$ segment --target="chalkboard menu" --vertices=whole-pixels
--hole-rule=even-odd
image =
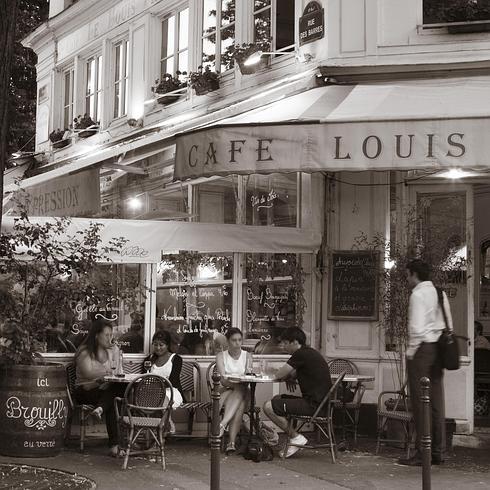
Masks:
[[[329,288],[330,296],[328,319],[347,320],[378,320],[377,290],[378,286],[379,253],[370,251],[333,251],[330,256],[329,272],[330,280]]]

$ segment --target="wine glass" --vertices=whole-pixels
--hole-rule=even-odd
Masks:
[[[145,360],[144,363],[144,367],[148,375],[149,372],[150,374],[150,370],[152,366],[152,362],[149,360]]]
[[[115,376],[117,367],[117,360],[114,356],[110,361],[110,367],[112,371],[112,376]]]

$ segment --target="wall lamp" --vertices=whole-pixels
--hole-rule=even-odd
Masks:
[[[132,127],[136,127],[140,128],[143,127],[143,118],[139,118],[137,119],[133,118],[129,118],[127,121],[128,125]]]

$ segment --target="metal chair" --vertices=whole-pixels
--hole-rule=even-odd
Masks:
[[[147,431],[156,443],[162,463],[162,469],[166,470],[165,453],[164,455],[165,438],[168,432],[170,414],[173,401],[173,391],[171,383],[165,378],[151,374],[143,374],[131,382],[126,389],[124,398],[115,398],[115,409],[120,428],[129,430],[126,452],[122,468],[126,469],[131,451],[139,436],[142,431]],[[132,453],[147,453],[152,450],[142,451],[137,450]]]
[[[342,410],[342,422],[343,438],[345,439],[346,430],[352,430],[355,444],[357,443],[357,437],[360,411],[362,400],[365,390],[365,386],[361,383],[347,383],[343,382],[343,389],[338,392],[339,397],[333,401],[334,409]],[[346,375],[351,374],[360,374],[357,366],[352,362],[346,359],[334,359],[328,362],[330,373],[336,375],[344,372]],[[353,398],[349,400],[345,398],[347,391],[351,392],[353,389]],[[348,420],[348,424],[346,424],[346,417]]]
[[[76,364],[71,363],[66,366],[67,384],[67,392],[70,408],[68,420],[66,438],[70,438],[73,415],[77,410],[79,412],[80,426],[80,451],[84,452],[84,447],[86,431],[86,423],[92,412],[95,408],[95,406],[90,404],[80,404],[76,402],[74,394],[75,390],[76,374]]]
[[[188,419],[188,432],[185,437],[188,437],[192,435],[194,421],[196,410],[201,410],[206,416],[208,423],[208,435],[209,437],[209,432],[211,412],[211,401],[203,401],[202,394],[201,373],[199,364],[194,361],[188,361],[183,361],[180,379],[185,402],[180,406],[178,410],[183,409],[188,410],[189,414]],[[174,433],[172,437],[176,437]]]
[[[404,431],[404,446],[407,458],[410,458],[410,448],[414,431],[414,422],[413,415],[411,411],[410,401],[407,392],[407,380],[399,390],[395,391],[384,391],[379,394],[377,406],[377,437],[376,454],[378,454],[381,443],[392,442],[399,441],[395,439],[382,438],[386,431],[388,421],[399,423],[402,427]]]
[[[346,373],[341,373],[313,414],[314,415],[308,415],[287,414],[286,418],[288,422],[288,435],[295,426],[295,432],[300,432],[301,428],[307,424],[312,424],[319,432],[325,436],[328,441],[327,443],[308,444],[298,447],[309,449],[313,449],[329,447],[331,452],[332,462],[336,462],[336,448],[335,436],[333,428],[333,412],[334,406],[333,401],[338,388]],[[282,455],[284,460],[289,447],[295,445],[290,443],[289,435],[286,440],[286,444]]]

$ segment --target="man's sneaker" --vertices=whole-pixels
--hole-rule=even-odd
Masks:
[[[295,454],[295,453],[301,449],[300,445],[301,446],[305,446],[307,444],[307,440],[303,435],[299,434],[295,437],[291,439],[290,439],[289,443],[293,445],[290,445],[284,457],[284,449],[279,452],[280,457],[283,458],[283,457],[288,458]]]

